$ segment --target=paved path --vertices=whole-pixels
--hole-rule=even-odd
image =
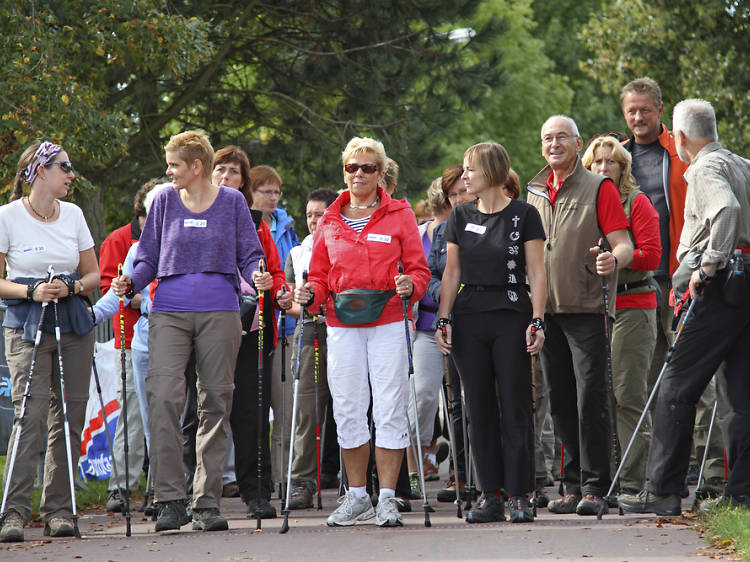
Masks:
[[[0,560],[47,560],[180,561],[213,559],[229,561],[252,560],[323,560],[388,561],[473,560],[579,560],[588,558],[617,561],[673,560],[720,554],[706,546],[688,518],[649,519],[635,516],[619,516],[614,509],[599,522],[595,517],[562,516],[540,509],[534,524],[515,524],[505,523],[470,525],[456,518],[455,505],[434,502],[434,493],[440,485],[436,482],[429,486],[432,506],[437,510],[431,516],[432,528],[425,528],[421,501],[412,501],[415,512],[406,515],[404,528],[380,529],[371,521],[349,528],[327,528],[324,520],[336,504],[335,491],[324,491],[324,511],[308,510],[291,512],[289,533],[279,535],[282,519],[263,520],[263,532],[255,532],[256,522],[245,518],[244,506],[239,499],[223,500],[222,508],[229,521],[230,531],[209,533],[193,532],[188,524],[179,532],[154,534],[153,522],[134,512],[131,538],[124,537],[124,517],[88,511],[80,520],[84,540],[44,538],[41,527],[26,528],[26,543],[0,546]],[[682,508],[690,507],[690,499],[685,499]],[[558,497],[549,487],[550,497]]]

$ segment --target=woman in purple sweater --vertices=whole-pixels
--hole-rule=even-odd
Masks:
[[[187,523],[185,479],[181,468],[182,450],[180,416],[185,400],[185,368],[194,347],[197,361],[199,425],[196,440],[197,467],[194,479],[192,517],[194,530],[226,530],[229,526],[218,510],[222,487],[222,471],[232,399],[235,363],[241,339],[238,269],[243,278],[256,280],[258,264],[263,252],[244,196],[236,190],[213,185],[209,177],[213,168],[214,151],[205,135],[193,130],[172,137],[166,147],[167,174],[173,182],[173,189],[165,189],[155,197],[140,239],[132,276],[123,275],[111,283],[117,295],[140,290],[155,278],[159,280],[149,320],[149,347],[151,351],[147,381],[147,396],[150,407],[151,461],[155,497],[160,509],[155,531],[174,530]]]

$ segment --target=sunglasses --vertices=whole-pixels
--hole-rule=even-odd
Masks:
[[[364,174],[370,174],[375,173],[378,169],[377,165],[373,164],[347,164],[343,167],[347,173],[353,174],[361,169]]]
[[[62,171],[67,174],[72,172],[72,163],[69,161],[55,161],[53,162],[49,162],[43,165],[46,168],[55,165],[59,165]]]

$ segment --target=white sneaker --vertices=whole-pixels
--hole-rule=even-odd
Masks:
[[[391,497],[384,498],[379,501],[376,509],[375,520],[376,525],[383,527],[403,526],[402,517],[398,510],[397,502],[395,497],[391,496]]]
[[[375,512],[369,495],[362,498],[356,497],[352,491],[347,491],[347,493],[338,499],[339,507],[327,518],[327,526],[349,526],[353,525],[358,521],[363,521],[371,518],[375,516]]]

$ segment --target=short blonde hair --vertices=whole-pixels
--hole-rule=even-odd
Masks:
[[[387,158],[383,144],[379,141],[366,137],[353,137],[348,143],[342,153],[342,164],[346,165],[348,159],[354,155],[368,152],[373,154],[379,172],[384,172]]]
[[[445,195],[442,189],[442,177],[439,177],[432,181],[427,191],[427,199],[429,212],[433,215],[439,214],[439,213],[447,208],[450,208],[450,204]]]
[[[203,176],[210,177],[213,170],[214,154],[214,150],[207,136],[202,132],[193,130],[189,130],[172,136],[165,147],[165,151],[173,152],[177,152],[182,159],[189,164],[196,160],[202,161],[203,169]]]
[[[611,156],[619,165],[621,172],[618,188],[621,195],[624,195],[633,189],[637,189],[638,185],[632,173],[632,159],[631,155],[620,143],[615,137],[607,135],[593,138],[582,158],[582,162],[583,166],[590,170],[594,160],[596,150],[600,148],[611,148]]]
[[[465,151],[464,156],[464,160],[470,162],[473,167],[479,169],[487,180],[491,187],[503,187],[507,182],[509,177],[510,161],[508,154],[504,147],[498,143],[492,142],[484,142],[472,146]]]

